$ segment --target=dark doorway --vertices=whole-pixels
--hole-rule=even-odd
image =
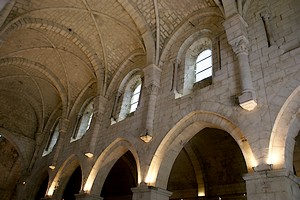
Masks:
[[[48,173],[45,179],[44,179],[36,195],[35,200],[40,200],[40,199],[45,197],[46,192],[49,180],[49,176]]]
[[[62,199],[67,200],[75,200],[75,194],[78,194],[80,190],[82,182],[82,173],[80,165],[79,167],[77,167],[71,176],[68,182],[64,192],[63,197]]]
[[[187,199],[223,200],[234,199],[242,200],[246,199],[246,185],[243,179],[243,175],[247,173],[247,167],[241,150],[235,140],[225,131],[213,128],[205,128],[193,137],[183,148],[177,157],[172,168],[169,178],[167,189],[174,194],[169,198],[174,200]]]
[[[131,152],[129,151],[128,151],[115,163],[108,175],[106,179],[100,196],[104,198],[104,200],[116,200],[114,199],[123,200],[131,200],[132,198],[132,193],[131,188],[136,187],[137,187],[137,169],[135,160]]]
[[[300,177],[300,135],[299,132],[295,139],[295,143],[293,155],[293,160],[294,174],[299,177]]]

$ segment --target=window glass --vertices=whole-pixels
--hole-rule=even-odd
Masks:
[[[58,122],[57,124],[51,138],[48,149],[51,149],[52,150],[56,143],[58,139],[59,133],[59,129]]]
[[[77,118],[77,122],[76,129],[71,139],[71,142],[75,141],[83,137],[83,136],[89,129],[92,121],[94,108],[94,102],[93,100],[83,109],[85,110],[81,113],[79,113],[79,117]]]
[[[197,58],[195,68],[195,82],[198,82],[202,80],[211,76],[212,76],[212,53],[210,49],[204,50],[206,51],[201,52]]]
[[[55,125],[55,127],[51,134],[50,138],[49,138],[46,146],[43,153],[43,156],[48,155],[51,151],[52,153],[52,151],[54,147],[57,142],[59,135],[59,125],[58,120]]]
[[[130,116],[134,115],[134,113],[137,109],[138,108],[141,94],[142,86],[142,78],[140,74],[139,73],[135,74],[130,73],[129,75],[124,78],[123,82],[119,89],[119,94],[123,94],[116,98],[116,100],[115,107],[113,111],[113,115],[119,115],[113,119],[117,119],[112,121],[112,123],[121,121]]]
[[[130,107],[130,113],[134,112],[137,108],[139,100],[141,88],[141,84],[138,84],[134,90],[131,98]]]

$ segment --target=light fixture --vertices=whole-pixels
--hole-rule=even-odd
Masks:
[[[146,143],[150,142],[151,141],[153,137],[147,133],[149,132],[147,130],[146,133],[142,135],[140,135],[140,139]]]
[[[49,165],[49,168],[52,170],[56,169],[55,168],[55,166],[53,165]]]
[[[92,154],[94,153],[88,152],[84,154],[86,155],[85,156],[89,157],[87,158],[91,158],[95,155]]]

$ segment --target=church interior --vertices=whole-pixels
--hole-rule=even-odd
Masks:
[[[7,200],[300,200],[300,0],[295,0],[0,0],[0,199]]]

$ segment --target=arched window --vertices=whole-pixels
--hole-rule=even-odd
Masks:
[[[115,123],[123,120],[127,117],[133,115],[134,113],[138,108],[141,94],[142,86],[142,79],[141,72],[138,70],[133,70],[133,71],[127,74],[124,78],[119,87],[117,94],[115,98],[115,102],[113,108],[111,118],[111,123],[113,124]]]
[[[195,83],[205,79],[212,76],[212,51],[209,49],[207,49],[203,51],[198,55],[195,65]]]
[[[203,37],[196,39],[192,42],[190,41],[186,43],[184,48],[186,48],[184,60],[184,71],[181,71],[183,75],[179,75],[178,80],[183,80],[182,90],[180,87],[182,83],[179,82],[179,88],[178,92],[183,96],[191,93],[195,90],[205,87],[212,84],[213,66],[213,49],[212,40],[208,37]]]
[[[92,120],[94,112],[94,102],[93,100],[89,100],[83,105],[82,110],[79,114],[77,118],[76,124],[76,128],[71,139],[71,142],[75,141],[83,137],[84,134],[89,130]]]
[[[52,151],[54,147],[57,142],[59,135],[59,120],[56,120],[55,124],[54,125],[50,131],[51,133],[43,152],[42,156],[45,156],[52,152]]]

